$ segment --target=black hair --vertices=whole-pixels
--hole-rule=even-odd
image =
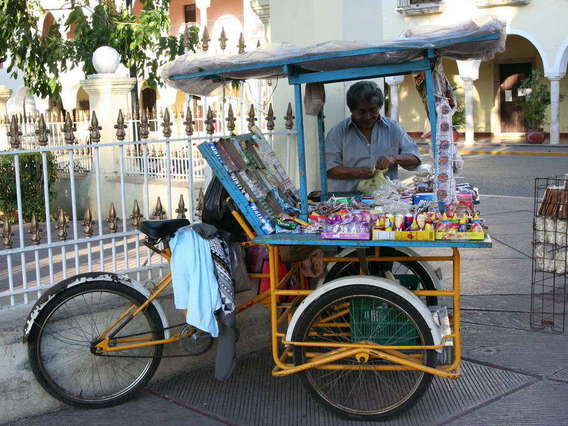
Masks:
[[[377,84],[371,81],[360,81],[351,86],[347,91],[346,100],[349,110],[355,110],[361,101],[375,102],[380,109],[383,105],[384,99],[382,91],[377,85]]]

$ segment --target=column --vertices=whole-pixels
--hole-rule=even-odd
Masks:
[[[474,142],[474,131],[473,108],[473,79],[469,78],[463,78],[464,83],[465,99],[465,141],[466,145],[472,145]]]
[[[269,38],[270,30],[269,32],[270,24],[270,4],[269,0],[251,0],[250,5],[252,9],[258,17],[262,23],[264,27],[264,33],[265,45],[269,43]]]
[[[110,143],[116,140],[116,130],[114,129],[117,119],[119,110],[122,110],[123,114],[130,112],[130,94],[136,82],[136,78],[126,78],[107,76],[99,74],[88,76],[86,80],[81,81],[81,85],[88,95],[89,99],[90,109],[95,112],[100,126],[101,143]],[[118,169],[119,162],[117,149],[108,149],[106,148],[101,150],[101,169],[108,173],[114,174]]]
[[[200,12],[200,20],[199,25],[202,30],[208,23],[207,9],[211,6],[211,0],[197,0],[196,5]]]
[[[390,89],[391,107],[391,119],[398,121],[399,119],[399,85],[403,83],[405,75],[401,75],[399,76],[391,76],[385,78],[385,82],[389,85]]]
[[[465,107],[465,127],[466,139],[465,141],[466,145],[470,145],[474,144],[474,132],[475,128],[474,123],[474,110],[473,97],[474,81],[478,79],[479,73],[480,60],[457,61],[457,62],[460,78],[464,81]]]
[[[2,117],[7,113],[6,104],[8,100],[11,96],[12,94],[12,90],[2,85],[0,85],[0,116],[3,116]]]
[[[560,80],[566,75],[562,73],[555,73],[553,74],[547,74],[546,76],[550,81],[551,88],[550,89],[550,98],[551,102],[550,107],[550,144],[560,144],[559,110],[560,98]]]
[[[0,122],[3,120],[7,113],[6,104],[12,93],[12,90],[0,85]],[[7,134],[8,125],[0,125],[0,150],[7,149],[9,146]]]

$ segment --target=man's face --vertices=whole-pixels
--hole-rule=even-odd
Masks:
[[[380,109],[379,105],[375,102],[371,102],[363,100],[358,104],[356,108],[352,109],[351,112],[352,119],[359,128],[363,130],[368,130],[372,128],[379,117]]]

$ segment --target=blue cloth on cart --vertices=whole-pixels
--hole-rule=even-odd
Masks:
[[[218,282],[215,275],[215,269],[211,253],[209,242],[203,238],[194,230],[189,225],[178,230],[175,235],[169,242],[172,252],[171,269],[174,293],[174,300],[176,309],[187,309],[187,323],[201,330],[210,333],[212,337],[218,337],[219,329],[215,313],[222,305]]]

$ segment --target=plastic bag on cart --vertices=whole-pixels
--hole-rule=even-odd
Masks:
[[[221,230],[231,233],[231,240],[240,242],[246,241],[247,237],[242,228],[232,215],[226,199],[230,196],[229,195],[217,177],[214,177],[208,186],[204,195],[204,201],[202,215],[202,222],[212,225]]]

